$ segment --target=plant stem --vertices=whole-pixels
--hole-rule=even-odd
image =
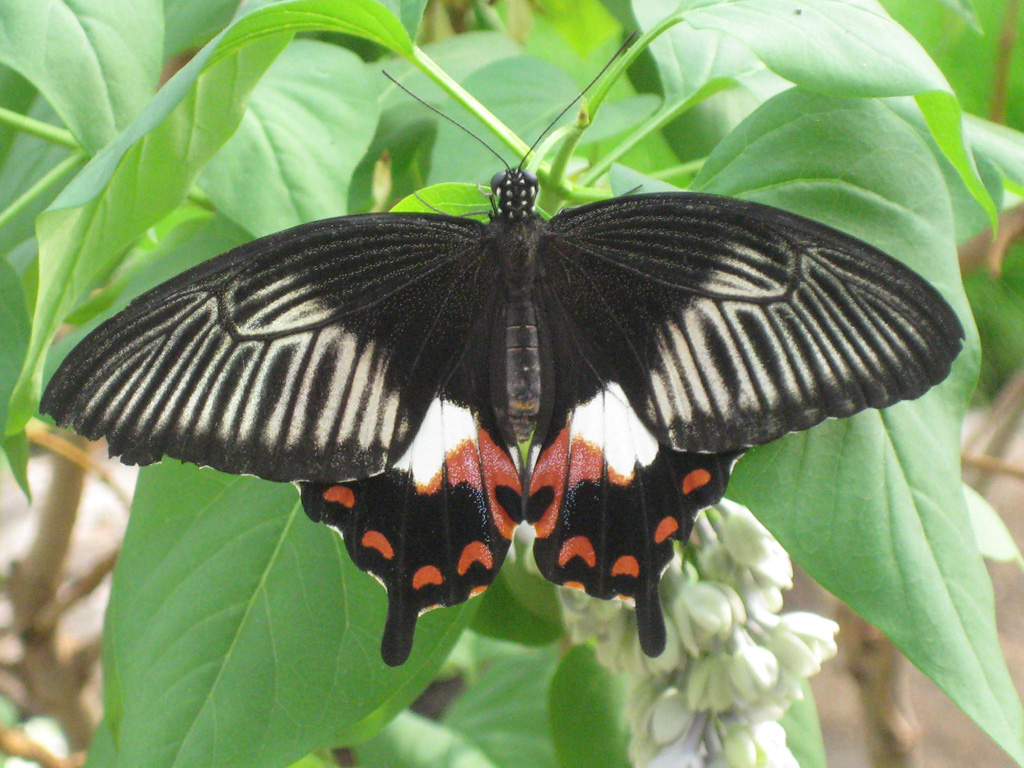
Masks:
[[[649,173],[649,177],[661,180],[668,180],[680,176],[696,174],[702,168],[706,161],[706,157],[695,160]]]
[[[487,125],[494,134],[520,157],[525,157],[530,147],[524,142],[507,126],[456,82],[418,47],[414,45],[412,60],[415,65],[445,91],[458,103]]]
[[[584,105],[580,110],[576,121],[570,128],[562,142],[558,152],[551,164],[549,172],[547,185],[541,191],[540,206],[546,210],[555,210],[563,203],[567,192],[565,178],[566,169],[578,144],[584,133],[591,123],[590,115]]]
[[[0,108],[0,123],[5,123],[21,131],[31,134],[48,141],[74,149],[78,149],[82,147],[70,131],[4,108]]]
[[[0,230],[36,199],[42,195],[53,185],[58,182],[72,170],[88,159],[88,154],[82,149],[78,149],[56,165],[0,213]]]

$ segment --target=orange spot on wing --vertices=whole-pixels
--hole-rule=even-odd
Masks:
[[[574,589],[585,591],[585,587],[582,583],[575,581],[567,581],[563,583],[563,586]]]
[[[668,516],[663,519],[658,525],[654,534],[654,541],[660,544],[676,532],[679,528],[679,523],[674,517]]]
[[[482,585],[474,587],[470,590],[470,597],[474,597],[483,593],[487,589],[487,585]]]
[[[589,539],[583,536],[574,536],[566,541],[562,546],[558,558],[558,565],[563,566],[567,563],[574,557],[580,557],[591,567],[596,566],[596,554],[593,546]]]
[[[372,530],[368,530],[364,534],[361,540],[362,546],[376,550],[386,559],[391,560],[395,554],[392,546],[388,540],[382,533]]]
[[[640,569],[639,564],[636,558],[629,555],[618,557],[611,570],[611,576],[624,575],[635,577],[639,576]]]
[[[563,494],[566,484],[569,432],[568,428],[563,428],[552,444],[539,455],[531,480],[530,487],[531,496],[544,487],[550,487],[553,491],[553,499],[534,525],[537,537],[545,538],[553,532],[561,506]]]
[[[412,581],[413,588],[417,590],[427,585],[432,584],[438,585],[443,583],[443,577],[440,571],[436,566],[428,565],[418,569],[413,576]]]
[[[323,497],[326,501],[340,504],[345,507],[351,509],[354,505],[355,501],[354,492],[346,486],[342,485],[337,485],[329,488],[323,492]]]
[[[493,560],[492,553],[484,543],[480,541],[474,541],[464,547],[457,566],[457,574],[464,575],[474,562],[478,562],[488,569],[493,568]]]
[[[508,486],[521,495],[522,489],[519,476],[514,463],[505,451],[494,442],[486,430],[480,429],[478,433],[480,460],[484,477],[483,481],[488,499],[493,522],[501,535],[507,539],[511,539],[516,523],[511,514],[498,502],[496,494],[498,486]],[[513,514],[519,514],[517,509]]]
[[[684,494],[688,494],[707,484],[711,479],[711,474],[705,469],[696,469],[687,474],[682,481],[682,490]]]

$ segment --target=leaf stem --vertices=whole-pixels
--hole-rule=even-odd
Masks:
[[[51,187],[62,179],[72,170],[86,161],[89,157],[87,152],[83,149],[79,148],[51,169],[2,211],[0,211],[0,229],[1,229]]]
[[[30,117],[8,109],[0,107],[0,123],[4,123],[24,132],[31,134],[48,141],[74,149],[80,149],[81,145],[70,131]]]

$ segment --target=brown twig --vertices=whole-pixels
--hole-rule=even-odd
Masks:
[[[1024,465],[1018,464],[994,457],[981,454],[970,454],[964,453],[961,457],[962,464],[981,470],[987,475],[1000,474],[1024,480]]]
[[[1004,17],[998,47],[998,51],[990,112],[990,119],[994,122],[1004,124],[1006,120],[1007,97],[1010,80],[1010,76],[1018,33],[1018,25],[1020,14],[1021,4],[1020,0],[1008,0],[1005,6]]]
[[[74,756],[67,758],[62,758],[54,754],[41,744],[35,741],[22,731],[0,724],[0,753],[8,756],[17,757],[36,762],[43,768],[71,768],[82,765],[85,761],[79,756]]]
[[[113,474],[105,465],[98,461],[86,450],[74,444],[61,434],[53,432],[40,424],[31,421],[26,427],[26,433],[29,441],[65,458],[97,476],[104,484],[108,486],[125,508],[129,509],[131,505],[131,496],[121,488]]]
[[[1024,368],[1018,372],[1003,386],[984,420],[965,437],[963,452],[969,455],[981,455],[997,460],[1002,460],[1015,436],[1024,413]],[[992,479],[993,474],[989,469],[967,465],[964,472],[965,481],[983,495]]]
[[[119,554],[119,548],[108,553],[93,563],[89,570],[84,574],[63,586],[52,601],[41,609],[36,618],[35,627],[40,631],[53,631],[62,615],[80,600],[93,592],[112,571],[117,561]]]
[[[993,237],[991,229],[986,229],[959,246],[959,260],[962,272],[966,274],[983,269],[993,276],[1001,275],[1003,260],[1011,245],[1024,236],[1024,203],[1002,212],[999,217],[998,233]]]
[[[888,638],[845,605],[841,605],[837,613],[841,628],[838,638],[847,667],[858,688],[867,724],[867,742],[873,765],[877,768],[916,768],[921,765],[921,753],[916,747],[920,739],[920,730],[908,699],[906,661]]]
[[[38,624],[40,612],[55,599],[65,568],[72,533],[78,514],[85,474],[81,464],[54,453],[52,458],[54,470],[51,485],[38,510],[38,522],[35,536],[24,556],[13,565],[5,585],[13,611],[13,624],[20,640],[21,656],[16,663],[16,675],[25,688],[24,709],[30,713],[46,714],[58,721],[72,749],[84,749],[90,741],[95,724],[86,689],[90,675],[75,664],[75,647],[70,638],[56,628]],[[73,438],[79,451],[86,444],[78,438]]]

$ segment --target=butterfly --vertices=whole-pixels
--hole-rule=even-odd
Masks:
[[[153,288],[89,334],[63,361],[45,391],[40,410],[89,439],[104,438],[125,463],[146,465],[168,456],[229,472],[298,484],[307,515],[340,531],[351,559],[387,587],[388,606],[381,650],[387,664],[402,664],[410,654],[417,617],[432,607],[456,605],[488,588],[502,564],[518,523],[533,525],[535,560],[545,578],[600,598],[625,597],[634,604],[641,648],[652,657],[663,650],[667,637],[657,589],[676,542],[688,540],[697,512],[723,498],[733,464],[746,449],[833,418],[918,397],[948,375],[964,334],[954,311],[923,278],[869,244],[809,219],[754,202],[689,192],[629,195],[563,210],[547,221],[535,211],[539,180],[531,171],[511,167],[493,178],[488,222],[436,213],[370,213],[311,222],[242,245]]]

